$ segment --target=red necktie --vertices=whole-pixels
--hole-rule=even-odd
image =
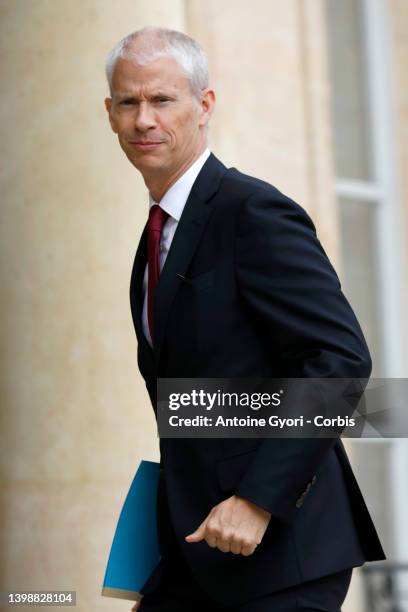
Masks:
[[[160,206],[155,204],[150,209],[147,228],[148,234],[148,319],[149,329],[152,341],[154,343],[154,306],[155,292],[160,274],[160,243],[161,233],[165,222],[168,218],[169,214],[163,210]]]

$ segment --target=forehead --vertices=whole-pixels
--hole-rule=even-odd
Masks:
[[[113,75],[112,82],[113,93],[120,95],[122,93],[150,92],[157,89],[176,92],[182,90],[189,89],[189,83],[188,79],[175,59],[170,57],[164,57],[155,60],[144,66],[142,66],[129,59],[119,58],[116,63]]]

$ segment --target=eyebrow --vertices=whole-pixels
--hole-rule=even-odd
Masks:
[[[175,94],[171,94],[163,91],[158,91],[151,93],[148,97],[148,99],[153,99],[161,97],[176,99],[176,95]],[[118,99],[128,99],[137,100],[139,99],[137,95],[133,93],[129,92],[120,92],[116,94],[116,95]]]

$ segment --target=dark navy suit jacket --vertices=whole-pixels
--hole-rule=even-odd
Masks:
[[[270,184],[225,167],[212,153],[197,177],[182,214],[157,287],[155,307],[156,343],[152,351],[142,331],[142,281],[146,262],[147,238],[145,226],[135,257],[130,288],[131,309],[138,342],[138,363],[155,411],[157,378],[281,378],[370,378],[371,360],[361,328],[341,288],[340,281],[317,237],[314,224],[303,208]],[[277,590],[373,560],[386,558],[340,439],[325,438],[217,439],[160,439],[161,462],[165,476],[170,521],[180,547],[197,581],[216,601],[229,604],[240,603]],[[189,544],[183,539],[203,521],[213,506],[235,493],[273,513],[262,542],[251,556],[234,555],[209,547],[206,542]]]

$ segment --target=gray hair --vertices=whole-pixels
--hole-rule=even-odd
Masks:
[[[112,83],[113,73],[118,58],[129,59],[140,65],[145,65],[161,57],[173,57],[178,63],[189,80],[193,95],[199,99],[201,91],[209,86],[208,62],[206,53],[198,43],[187,35],[179,31],[163,28],[148,26],[126,36],[116,44],[107,56],[105,68],[111,96],[112,94]],[[134,49],[134,42],[143,35],[143,47],[139,50]]]

